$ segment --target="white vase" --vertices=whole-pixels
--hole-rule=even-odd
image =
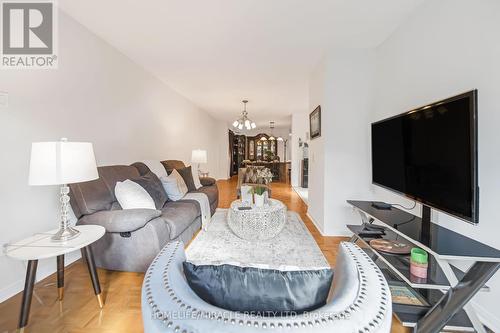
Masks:
[[[258,207],[262,207],[264,205],[265,199],[265,193],[264,193],[261,195],[255,193],[254,196],[255,206]]]

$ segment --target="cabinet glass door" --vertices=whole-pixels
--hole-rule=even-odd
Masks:
[[[252,160],[255,158],[255,144],[254,140],[249,140],[249,159]]]
[[[262,160],[263,152],[263,145],[262,141],[259,140],[257,143],[257,157],[256,155],[257,160]]]

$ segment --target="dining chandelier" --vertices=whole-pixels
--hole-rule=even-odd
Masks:
[[[233,122],[233,127],[237,128],[241,131],[244,127],[248,130],[256,128],[256,124],[248,118],[248,113],[246,110],[246,105],[248,102],[248,100],[243,100],[244,105],[244,109],[242,112],[242,116]]]
[[[284,140],[281,136],[275,137],[274,138],[274,134],[275,122],[274,121],[270,121],[270,133],[269,138],[264,137],[266,136],[261,137],[260,141],[265,141],[269,140],[273,141],[275,140],[280,141],[284,141]]]

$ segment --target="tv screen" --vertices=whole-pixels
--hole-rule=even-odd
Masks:
[[[472,223],[478,223],[477,151],[477,91],[475,90],[450,98],[372,124],[372,177],[373,183],[402,194],[422,203]]]

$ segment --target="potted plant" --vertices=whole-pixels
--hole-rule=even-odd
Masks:
[[[267,188],[263,186],[255,186],[253,189],[254,198],[255,206],[260,207],[262,207],[264,204],[266,196]]]

